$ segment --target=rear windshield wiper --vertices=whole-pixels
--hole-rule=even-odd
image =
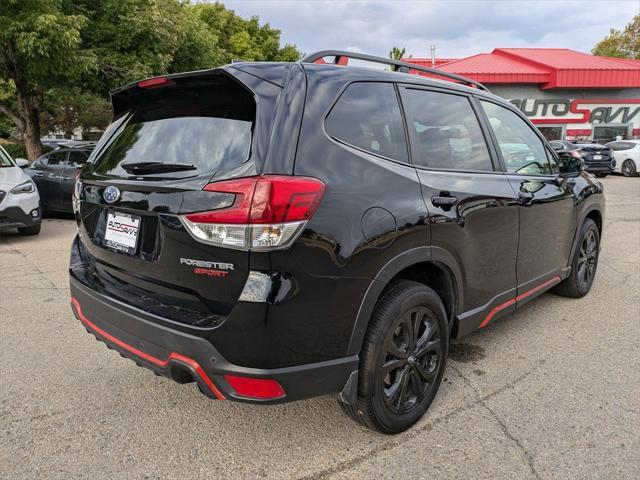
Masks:
[[[122,163],[120,166],[129,173],[133,174],[158,173],[184,171],[191,170],[195,170],[198,168],[192,164],[176,163],[150,162],[137,162],[135,163]]]

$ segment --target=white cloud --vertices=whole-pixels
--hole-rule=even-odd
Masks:
[[[225,0],[225,5],[245,17],[258,15],[260,20],[282,30],[282,41],[295,44],[306,53],[326,49],[345,49],[386,56],[392,46],[406,46],[408,54],[418,57],[429,56],[429,47],[435,40],[438,57],[458,57],[487,52],[497,47],[543,47],[566,48],[587,52],[613,28],[623,28],[640,10],[639,0],[565,1],[477,1],[461,0],[439,1],[372,1],[276,0],[269,1]]]

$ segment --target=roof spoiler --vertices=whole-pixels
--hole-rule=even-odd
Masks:
[[[334,50],[322,50],[309,55],[299,61],[302,63],[315,63],[319,60],[325,57],[334,57],[334,64],[339,64],[342,59],[348,59],[348,58],[392,66],[392,71],[404,73],[408,73],[412,70],[423,72],[442,77],[472,86],[481,90],[489,92],[489,89],[482,84],[471,79],[451,73],[442,71],[435,69],[413,64],[408,62],[370,55],[353,52]]]

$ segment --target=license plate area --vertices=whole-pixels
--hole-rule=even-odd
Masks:
[[[107,211],[106,222],[103,244],[106,248],[130,255],[135,255],[137,251],[141,227],[141,216],[111,210]]]
[[[597,154],[592,156],[593,160],[602,160],[602,155],[599,155]]]

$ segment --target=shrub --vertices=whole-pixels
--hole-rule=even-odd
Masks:
[[[3,148],[6,150],[13,159],[22,158],[26,159],[27,155],[25,146],[21,143],[2,143]],[[45,145],[44,144],[42,148],[44,154],[52,150],[52,148]]]

